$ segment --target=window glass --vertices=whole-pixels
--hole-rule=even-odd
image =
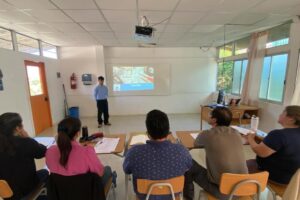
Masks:
[[[57,50],[56,46],[43,42],[42,41],[42,46],[43,56],[46,57],[50,58],[57,59]]]
[[[281,55],[268,56],[264,58],[264,62],[262,72],[261,79],[259,96],[261,99],[265,99],[280,102],[282,102],[285,83],[285,79],[288,60],[288,54],[279,54]]]
[[[23,52],[35,55],[40,55],[38,40],[22,35],[17,33],[16,36],[17,40],[18,50],[21,52]]]

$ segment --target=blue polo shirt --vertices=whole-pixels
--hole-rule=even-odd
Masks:
[[[180,144],[174,144],[167,140],[161,142],[157,141],[150,140],[144,145],[137,145],[133,147],[127,152],[123,165],[124,172],[127,174],[132,174],[133,178],[134,191],[137,193],[136,179],[162,180],[171,178],[183,175],[192,165],[192,160],[191,156],[186,148]],[[151,196],[150,199],[153,200],[159,200],[170,199],[170,195],[165,195],[163,196]],[[142,195],[138,194],[140,200],[145,199],[146,195]]]
[[[108,98],[108,90],[106,86],[104,85],[100,86],[102,85],[99,85],[95,88],[94,93],[94,98],[97,100],[104,100]]]
[[[269,178],[273,181],[283,184],[288,184],[291,178],[300,166],[300,128],[284,128],[286,129],[274,130],[272,131],[264,138],[263,143],[267,146],[277,152],[265,158],[257,157],[257,161],[258,165],[261,170],[265,170],[269,172]]]

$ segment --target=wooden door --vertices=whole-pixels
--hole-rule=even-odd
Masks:
[[[27,74],[27,78],[29,87],[30,98],[33,120],[35,129],[35,133],[38,134],[45,130],[46,129],[52,126],[52,122],[50,108],[46,79],[44,63],[40,62],[38,63],[30,61],[25,61],[25,65]]]

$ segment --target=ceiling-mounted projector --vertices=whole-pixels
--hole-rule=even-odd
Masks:
[[[135,26],[135,34],[138,36],[148,37],[152,37],[153,29],[152,27],[144,26]]]

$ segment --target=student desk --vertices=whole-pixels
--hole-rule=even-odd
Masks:
[[[119,141],[117,146],[115,150],[116,151],[114,151],[110,153],[102,153],[105,154],[115,154],[117,155],[123,152],[125,148],[126,134],[117,134],[105,135],[104,133],[104,137],[109,138],[119,138]],[[86,145],[95,146],[97,142],[89,141],[87,142],[80,143],[83,145]]]
[[[177,131],[176,134],[178,139],[181,143],[184,146],[190,150],[195,148],[194,144],[195,140],[191,135],[191,133],[200,133],[200,135],[202,131]],[[257,131],[259,132],[256,135],[256,141],[262,141],[265,136],[265,133],[261,131]],[[244,138],[243,139],[243,144],[246,145],[248,144]]]
[[[238,106],[231,106],[227,107],[231,110],[233,116],[232,123],[230,124],[234,125],[249,124],[251,123],[251,116],[253,115],[258,116],[258,112],[259,108],[257,107],[244,105],[240,105]],[[210,114],[213,109],[212,107],[206,106],[201,105],[201,109],[200,116],[201,117],[200,122],[200,130],[202,130],[202,120],[208,122],[210,118]],[[250,119],[244,117],[245,112],[246,113],[249,114],[250,118]]]
[[[129,139],[128,139],[125,152],[133,146],[137,145],[141,145],[142,144],[138,144],[130,145],[131,141],[133,137],[133,136],[140,135],[147,135],[147,133],[145,132],[133,132],[129,134]],[[125,196],[126,200],[128,200],[128,184],[130,183],[128,183],[130,179],[131,179],[129,174],[125,174]],[[175,137],[171,134],[169,134],[167,138],[167,139],[173,143],[177,143],[177,141]]]

